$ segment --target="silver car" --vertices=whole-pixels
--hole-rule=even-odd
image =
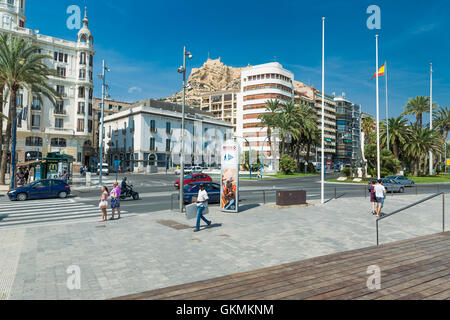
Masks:
[[[406,187],[411,187],[416,183],[412,180],[407,178],[408,177],[397,175],[393,176],[390,176],[386,178],[389,179],[399,183]]]
[[[405,191],[405,186],[391,179],[385,178],[386,179],[382,179],[383,185],[385,188],[387,193],[392,193],[390,192],[399,193],[404,193]],[[370,191],[372,184],[372,180],[369,184],[368,188],[370,193]]]

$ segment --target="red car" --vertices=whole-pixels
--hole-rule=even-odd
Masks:
[[[186,175],[184,178],[184,185],[185,185],[196,182],[211,182],[213,181],[211,177],[206,174],[200,173],[196,174],[194,174]],[[181,188],[180,187],[180,179],[179,179],[175,181],[174,186],[177,189]]]

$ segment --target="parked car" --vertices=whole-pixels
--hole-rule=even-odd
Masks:
[[[39,180],[32,183],[26,186],[17,188],[8,192],[8,196],[11,201],[23,201],[31,199],[54,198],[67,198],[67,196],[71,194],[71,190],[69,185],[65,181],[61,180],[51,179],[45,180]]]
[[[110,172],[109,165],[104,163],[102,166],[102,174],[107,175],[109,175]],[[100,164],[98,164],[97,171],[97,175],[101,174],[100,173]]]
[[[390,179],[384,178],[386,179],[382,179],[383,185],[388,193],[392,192],[397,193],[404,193],[405,191],[405,187],[401,184],[391,179]],[[371,188],[372,184],[372,180],[373,181],[377,179],[372,179],[369,183],[368,187],[369,193]]]
[[[200,166],[195,166],[193,167],[185,167],[184,169],[184,173],[186,174],[190,174],[194,173],[195,174],[204,172],[202,171],[205,169]],[[175,172],[176,175],[180,175],[181,169],[176,169]]]
[[[185,185],[197,182],[212,182],[212,178],[206,174],[189,174],[191,175],[186,175],[184,178],[184,185]],[[174,187],[177,189],[181,188],[180,187],[180,179],[177,179],[174,184]]]
[[[395,176],[390,176],[386,177],[386,179],[390,179],[401,184],[406,187],[411,187],[416,183],[412,180],[407,178],[408,177],[397,175],[393,175]]]
[[[213,183],[209,182],[205,183],[199,182],[195,182],[184,186],[184,202],[187,203],[192,203],[193,197],[197,197],[199,190],[200,185],[202,184],[205,186],[205,190],[207,191],[209,199],[209,203],[219,203],[220,201],[220,185],[217,183]]]

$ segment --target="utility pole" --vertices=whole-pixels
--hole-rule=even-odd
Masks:
[[[103,171],[102,173],[103,165],[103,160],[104,138],[104,109],[106,90],[106,86],[107,88],[105,77],[105,73],[111,71],[105,65],[105,60],[103,60],[102,63],[102,74],[98,76],[98,77],[102,79],[102,91],[101,116],[100,137],[100,141],[99,160],[100,164],[99,169],[99,185],[102,186],[103,182],[102,177],[103,179]]]
[[[430,130],[433,130],[433,72],[432,63],[430,63]],[[430,163],[429,164],[429,172],[430,176],[433,175],[433,154],[431,150],[429,152]]]

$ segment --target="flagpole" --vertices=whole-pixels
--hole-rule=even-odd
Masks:
[[[433,130],[433,72],[432,63],[430,63],[430,130]],[[429,166],[430,166],[429,171],[430,176],[433,175],[433,154],[431,150],[429,152],[430,163]]]
[[[321,154],[322,167],[321,174],[321,203],[323,204],[325,203],[324,194],[325,172],[325,141],[324,136],[325,132],[324,127],[325,123],[325,115],[324,117],[325,109],[325,104],[324,100],[325,92],[325,16],[322,19],[322,27],[323,31],[322,36],[322,130],[321,143],[322,147]]]
[[[381,179],[380,157],[380,130],[379,99],[379,76],[378,71],[379,73],[378,54],[378,40],[379,36],[377,34],[376,36],[376,103],[377,125],[377,171],[378,179]]]
[[[387,67],[387,63],[385,60],[385,71],[386,89],[386,119],[387,137],[387,149],[390,150],[390,146],[389,125],[389,116],[388,97],[388,76]]]

